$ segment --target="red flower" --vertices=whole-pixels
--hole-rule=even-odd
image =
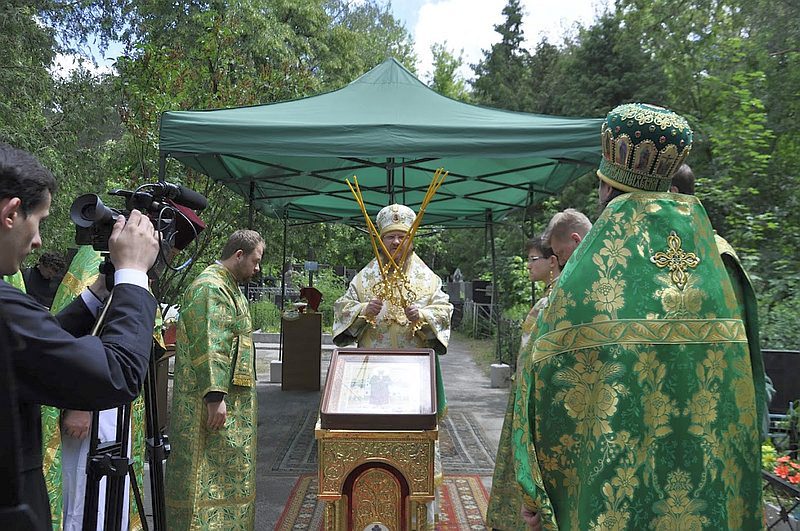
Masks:
[[[779,465],[775,467],[774,472],[776,475],[782,478],[787,478],[789,471],[789,467],[785,465]]]

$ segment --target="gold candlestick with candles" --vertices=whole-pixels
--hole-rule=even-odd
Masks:
[[[429,185],[413,224],[406,234],[399,248],[401,252],[398,258],[389,252],[382,240],[380,234],[368,214],[360,187],[356,176],[353,177],[353,183],[346,179],[347,184],[360,207],[365,219],[373,250],[381,275],[381,280],[373,287],[373,293],[375,297],[388,302],[399,308],[404,309],[417,298],[405,273],[404,266],[411,250],[413,239],[421,223],[426,208],[444,181],[448,174],[442,167],[435,171],[433,179]],[[375,327],[374,318],[367,321]],[[414,327],[421,326],[422,322],[418,322]],[[412,329],[412,334],[417,330]]]

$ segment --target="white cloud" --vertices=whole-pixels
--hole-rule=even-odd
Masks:
[[[504,21],[502,10],[506,4],[507,0],[429,0],[419,8],[416,25],[412,29],[418,61],[418,71],[422,79],[428,79],[432,68],[431,45],[447,41],[447,46],[457,57],[462,48],[464,65],[459,73],[468,80],[473,74],[468,65],[476,63],[483,57],[482,50],[488,50],[500,37],[494,30],[494,26]],[[607,0],[522,0],[524,14],[522,29],[526,38],[526,47],[532,49],[544,36],[553,44],[560,43],[563,36],[573,28],[576,21],[588,26],[594,19],[596,14],[602,11],[607,4]]]
[[[72,54],[68,55],[62,54],[57,54],[53,64],[50,69],[51,76],[59,78],[66,79],[74,70],[83,69],[87,70],[95,76],[113,73],[113,59],[105,59],[102,63],[98,64],[87,58]]]

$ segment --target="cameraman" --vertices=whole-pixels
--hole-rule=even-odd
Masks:
[[[69,409],[100,410],[131,402],[139,393],[148,367],[156,303],[147,289],[147,270],[154,264],[158,251],[158,241],[150,219],[134,209],[127,221],[121,216],[116,220],[109,242],[111,259],[116,267],[114,292],[100,337],[87,335],[107,293],[103,276],[54,318],[42,305],[0,280],[0,346],[2,359],[8,360],[17,388],[11,397],[6,389],[1,406],[16,402],[20,434],[3,434],[3,445],[9,445],[17,436],[21,441],[21,479],[13,477],[16,472],[0,462],[0,489],[11,489],[20,481],[20,492],[1,499],[17,499],[30,507],[40,528],[49,527],[50,515],[47,492],[42,473],[42,451],[39,404]],[[56,184],[53,175],[30,154],[0,142],[0,264],[0,274],[14,274],[30,251],[41,246],[39,223],[47,217]]]

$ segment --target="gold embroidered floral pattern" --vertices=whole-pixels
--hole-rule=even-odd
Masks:
[[[685,252],[681,247],[681,240],[673,230],[667,239],[668,250],[655,253],[650,259],[652,263],[656,264],[660,268],[667,267],[670,272],[672,281],[679,289],[683,289],[687,282],[688,278],[687,268],[696,268],[699,263],[699,259],[695,253],[691,252]]]
[[[614,267],[618,264],[623,267],[627,267],[627,258],[631,256],[631,252],[624,247],[625,241],[621,239],[613,239],[615,240],[606,239],[604,242],[604,246],[599,252],[599,257],[607,257],[607,265],[609,269]],[[594,257],[595,263],[600,262],[598,265],[603,265],[603,260],[597,257]]]
[[[556,286],[548,298],[548,305],[543,310],[543,319],[550,327],[555,328],[557,324],[566,316],[568,308],[575,307],[575,302],[570,294],[563,291]]]
[[[684,289],[678,289],[676,286],[671,285],[661,290],[656,291],[655,296],[660,299],[665,313],[664,317],[673,318],[685,318],[693,316],[699,316],[705,296],[702,291],[689,285],[685,286]],[[670,275],[666,281],[669,282]]]
[[[728,365],[725,359],[724,360],[725,354],[722,350],[712,350],[714,349],[708,351],[708,358],[703,361],[703,366],[706,367],[707,373],[709,378],[722,379],[724,372]]]
[[[636,470],[632,467],[624,467],[617,470],[617,475],[612,479],[611,484],[612,486],[616,487],[620,495],[628,498],[633,499],[634,492],[635,488],[639,485],[639,481],[635,475]]]
[[[669,473],[666,488],[668,499],[654,503],[653,509],[657,516],[650,525],[654,529],[670,529],[692,531],[701,531],[709,520],[702,514],[706,506],[706,501],[690,497],[692,486],[689,474],[682,470]]]
[[[608,278],[602,277],[593,283],[590,290],[586,292],[587,297],[584,299],[584,303],[593,302],[596,311],[614,315],[616,311],[622,308],[625,302],[624,295],[625,281],[617,278]]]
[[[594,530],[599,530],[622,531],[627,529],[627,524],[629,517],[629,513],[616,510],[611,510],[601,514],[598,518],[597,524],[591,527]]]
[[[644,410],[643,422],[650,430],[655,438],[659,438],[670,434],[672,430],[669,424],[670,418],[678,414],[678,409],[675,401],[663,392],[663,383],[667,374],[666,365],[659,360],[656,351],[645,351],[638,354],[638,360],[634,365],[634,371],[637,375],[637,380],[645,394],[643,398]]]
[[[576,363],[573,368],[563,369],[555,373],[554,382],[564,385],[571,385],[569,389],[557,393],[556,400],[562,400],[568,413],[576,422],[576,435],[583,437],[592,436],[596,438],[612,432],[608,419],[616,412],[619,394],[626,394],[626,389],[622,384],[609,382],[623,372],[623,366],[618,363],[607,363],[599,360],[597,351],[576,353]]]

